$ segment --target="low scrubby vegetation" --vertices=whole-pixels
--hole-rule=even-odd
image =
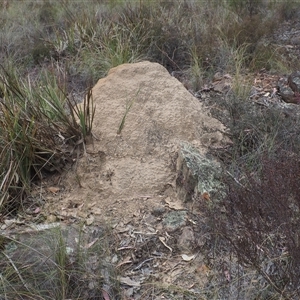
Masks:
[[[72,299],[120,299],[118,285],[115,272],[108,258],[110,245],[108,234],[110,232],[109,228],[99,227],[96,229],[87,228],[83,225],[75,225],[65,228],[56,223],[54,227],[51,224],[43,229],[0,240],[0,246],[2,250],[0,256],[1,275],[0,280],[0,294],[2,299],[55,299],[59,300]]]
[[[41,179],[48,173],[61,172],[66,164],[70,163],[91,130],[94,108],[90,90],[84,100],[83,108],[77,107],[74,99],[69,98],[65,89],[57,83],[55,74],[45,73],[34,82],[30,80],[26,81],[14,70],[3,69],[1,78],[3,99],[0,104],[0,149],[1,153],[0,160],[1,185],[0,208],[9,213],[15,212],[20,207],[23,198],[29,195],[32,181]]]
[[[214,282],[220,280],[218,296],[222,299],[298,299],[300,294],[299,271],[299,192],[298,178],[300,169],[299,158],[290,152],[283,150],[270,157],[266,154],[260,156],[259,171],[251,172],[245,166],[239,169],[239,173],[227,173],[228,176],[224,176],[224,182],[227,187],[227,196],[219,202],[201,207],[206,211],[206,232],[207,236],[206,243],[207,263],[214,269],[219,270]]]
[[[229,0],[225,1],[191,1],[187,0],[171,1],[158,0],[152,1],[111,1],[94,0],[78,2],[65,0],[21,1],[7,1],[1,0],[0,20],[0,210],[3,215],[14,213],[22,206],[23,199],[29,195],[32,182],[54,172],[61,172],[65,165],[72,162],[74,155],[78,156],[87,137],[91,132],[95,106],[90,89],[98,79],[106,75],[109,69],[123,63],[147,60],[160,63],[182,81],[188,89],[195,92],[217,72],[230,73],[234,78],[234,87],[221,103],[214,103],[217,111],[211,110],[214,115],[227,125],[232,145],[223,161],[228,195],[221,201],[204,209],[207,214],[206,222],[208,253],[214,253],[213,259],[209,258],[211,266],[231,275],[221,285],[218,278],[211,278],[211,292],[207,292],[207,299],[299,299],[299,243],[298,239],[299,215],[299,136],[299,117],[292,113],[286,113],[277,107],[262,107],[253,105],[248,97],[251,86],[244,85],[244,75],[262,69],[272,72],[287,72],[300,66],[297,57],[286,56],[284,50],[274,42],[276,32],[283,23],[296,21],[300,13],[300,1]],[[16,272],[15,276],[21,285],[23,274]],[[75,105],[85,98],[83,107]],[[67,294],[61,296],[56,298],[64,299]]]

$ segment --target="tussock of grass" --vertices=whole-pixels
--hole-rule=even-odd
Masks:
[[[0,207],[2,211],[8,205],[11,210],[20,206],[20,199],[29,193],[31,181],[43,177],[43,172],[61,172],[63,167],[71,158],[74,150],[91,132],[92,121],[95,109],[93,105],[91,92],[88,92],[82,109],[78,109],[75,105],[67,96],[65,91],[60,88],[55,80],[47,75],[34,84],[31,80],[23,81],[15,70],[9,70],[2,68],[1,80],[3,96],[0,103],[0,154],[0,174],[1,190]],[[78,117],[81,124],[76,123]]]
[[[113,1],[105,2],[91,1],[87,4],[53,0],[40,3],[29,1],[23,2],[11,1],[8,9],[1,12],[0,18],[3,24],[2,39],[2,52],[3,61],[9,59],[18,62],[18,67],[24,71],[30,67],[54,60],[63,64],[71,81],[81,82],[82,90],[100,78],[105,75],[110,68],[126,62],[133,62],[143,59],[147,59],[161,63],[171,71],[183,71],[195,64],[195,56],[203,74],[222,70],[227,71],[227,61],[226,44],[233,45],[237,48],[247,44],[247,59],[244,63],[245,68],[250,64],[252,69],[264,67],[262,58],[256,58],[262,53],[258,49],[263,39],[275,30],[278,25],[278,14],[285,14],[284,11],[296,5],[291,3],[284,6],[275,3],[267,5],[262,1],[241,1],[215,2],[180,1],[175,4],[158,0],[154,1],[141,1],[137,2]],[[269,68],[276,68],[280,56],[270,56],[275,62],[265,61]],[[32,16],[36,16],[36,23],[30,22]],[[20,15],[17,22],[13,21]]]
[[[114,299],[120,299],[118,286],[115,281],[116,276],[116,272],[110,264],[105,260],[110,252],[109,247],[110,242],[104,233],[104,228],[93,229],[93,234],[91,234],[91,229],[85,228],[83,225],[64,228],[56,224],[56,227],[34,232],[21,234],[14,237],[2,237],[1,243],[0,262],[1,269],[0,282],[0,295],[6,299],[62,299],[101,299],[103,294],[101,290],[106,289],[107,293]],[[105,228],[105,233],[109,232],[109,228]],[[98,236],[94,237],[96,231]]]

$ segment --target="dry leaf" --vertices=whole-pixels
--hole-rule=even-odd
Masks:
[[[170,199],[170,197],[167,197],[165,200],[165,201],[169,208],[177,210],[183,210],[184,208],[181,203],[181,201],[175,201]]]
[[[127,264],[132,263],[132,260],[130,256],[128,256],[124,258],[116,267],[118,268],[122,266],[123,265]]]
[[[195,257],[195,255],[187,256],[189,255],[184,254],[182,255],[181,256],[184,261],[190,261],[194,259]]]
[[[135,282],[137,281],[132,280],[128,277],[120,277],[120,282],[129,286],[133,286],[138,287],[140,286],[140,282]]]
[[[168,246],[165,242],[165,238],[163,237],[159,237],[159,239],[163,244],[166,248],[167,248],[172,252],[173,251],[171,247]]]
[[[205,192],[201,195],[202,199],[209,201],[210,200],[210,196],[208,192]]]
[[[99,239],[97,238],[95,239],[91,242],[84,246],[86,247],[83,248],[88,249],[95,244],[95,242]]]
[[[56,187],[52,187],[54,186],[50,187],[47,187],[47,190],[52,193],[55,194],[60,191],[60,188]]]
[[[40,207],[37,207],[34,211],[33,213],[36,214],[40,213],[41,210]]]
[[[90,209],[96,205],[98,203],[96,202],[92,202],[94,203],[87,204],[87,207]]]
[[[192,223],[194,225],[195,225],[197,224],[198,223],[193,220],[189,218],[188,217],[188,221]]]
[[[77,209],[80,210],[81,210],[84,205],[84,203],[83,203],[79,205],[78,205]]]
[[[204,264],[202,265],[201,266],[197,268],[197,272],[202,273],[206,273],[204,274],[208,275],[210,270],[209,267],[208,267]]]
[[[105,290],[102,290],[102,295],[104,300],[110,300],[110,298],[108,294]]]
[[[231,277],[229,272],[230,271],[226,270],[224,272],[225,277],[228,283],[229,282],[231,281]]]
[[[95,207],[92,209],[93,214],[96,215],[102,215],[103,213],[102,209]]]

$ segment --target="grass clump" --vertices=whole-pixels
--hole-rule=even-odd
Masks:
[[[90,229],[83,226],[74,226],[65,228],[57,224],[53,224],[44,229],[20,234],[13,237],[2,237],[6,240],[2,244],[0,255],[1,276],[0,277],[0,295],[8,299],[62,299],[102,299],[104,292],[114,299],[120,299],[118,286],[116,283],[116,273],[113,267],[106,258],[109,256],[109,242],[107,237],[104,232],[107,228]]]
[[[34,66],[51,63],[52,60],[60,62],[66,69],[71,82],[77,81],[73,88],[80,82],[83,89],[105,75],[110,68],[126,62],[134,62],[145,59],[161,63],[170,71],[185,72],[192,66],[191,78],[193,86],[198,87],[193,78],[200,67],[202,74],[207,75],[219,71],[227,71],[227,58],[226,45],[234,45],[238,48],[246,44],[248,58],[245,62],[245,66],[251,64],[252,69],[265,67],[261,55],[261,46],[265,37],[271,34],[277,28],[277,24],[272,21],[278,13],[279,5],[268,6],[261,2],[245,1],[212,2],[206,3],[191,1],[180,1],[176,4],[158,0],[154,1],[125,2],[121,1],[106,3],[94,1],[86,5],[64,1],[48,1],[41,3],[27,1],[22,4],[12,1],[8,10],[2,13],[4,29],[2,36],[3,61],[9,59],[17,62],[20,70],[25,70]],[[21,8],[24,13],[18,23],[12,22]],[[29,11],[36,16],[36,23],[28,23],[31,17],[25,13]],[[271,62],[269,57],[267,64],[276,69],[276,64]],[[271,56],[273,60],[281,60],[280,56]],[[21,43],[27,47],[20,47]]]
[[[257,170],[260,165],[260,160],[263,155],[275,155],[281,149],[289,150],[296,154],[299,150],[300,145],[299,134],[299,127],[295,124],[299,124],[299,117],[288,110],[276,105],[265,105],[253,102],[249,97],[242,98],[233,92],[227,94],[227,96],[221,106],[225,113],[218,117],[229,127],[229,135],[232,141],[230,165],[238,168],[239,165],[246,165],[252,170]],[[249,89],[244,85],[244,93],[249,95]]]
[[[29,194],[32,180],[42,178],[45,172],[61,171],[65,164],[70,161],[75,148],[79,145],[78,141],[84,139],[91,131],[92,121],[94,110],[90,91],[85,101],[83,109],[78,110],[73,102],[67,97],[65,92],[52,77],[45,76],[36,82],[22,80],[15,69],[6,69],[2,67],[1,77],[2,91],[2,98],[0,104],[1,123],[0,130],[0,154],[1,164],[0,176],[1,188],[0,209],[11,211],[19,207],[24,197]],[[77,116],[80,120],[80,124],[77,123]],[[68,107],[70,113],[66,112]]]

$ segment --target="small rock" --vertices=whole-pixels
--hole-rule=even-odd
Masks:
[[[213,82],[219,81],[222,80],[223,77],[221,73],[219,72],[217,72],[213,77]]]
[[[290,41],[291,44],[296,46],[300,45],[300,37],[298,36],[294,36],[296,37],[292,37]]]
[[[194,233],[192,228],[187,226],[182,229],[182,232],[178,240],[178,247],[181,251],[185,251],[192,252],[193,248],[195,244],[195,240]]]
[[[88,225],[88,226],[92,224],[93,223],[95,219],[93,215],[92,215],[86,219],[86,225]]]
[[[57,217],[55,215],[51,214],[47,216],[46,223],[53,223],[57,221]]]
[[[287,87],[282,87],[280,90],[280,94],[283,100],[288,103],[293,103],[295,102],[294,97],[294,93],[292,89],[290,87],[286,86]]]
[[[148,230],[152,231],[151,230],[150,228],[152,227],[149,227],[149,224],[153,224],[157,221],[156,217],[152,214],[148,213],[150,214],[146,214],[144,218],[144,222],[148,224]]]
[[[156,217],[159,217],[160,216],[166,212],[166,208],[162,206],[159,206],[152,209],[154,210],[150,211],[152,212],[150,213]]]
[[[113,264],[117,263],[118,259],[117,255],[114,255],[111,260],[111,261]]]
[[[91,281],[90,283],[89,281],[88,287],[90,290],[94,290],[96,286],[96,282],[95,281]]]
[[[221,75],[221,73],[219,72],[214,75],[212,85],[213,86],[213,90],[219,93],[223,93],[228,91],[231,87],[232,83],[232,79],[230,75],[229,74]]]
[[[288,77],[288,84],[289,86],[295,93],[300,91],[300,71],[297,71],[293,73]]]
[[[293,73],[287,78],[280,78],[278,82],[278,85],[279,93],[282,98],[285,102],[290,103],[299,104],[300,100],[299,94],[300,88],[300,71],[297,71]]]
[[[134,289],[132,288],[128,288],[127,290],[126,288],[124,295],[125,293],[126,298],[132,297],[133,295]]]
[[[215,161],[206,157],[199,152],[199,150],[192,145],[188,143],[182,143],[177,160],[177,167],[176,190],[178,197],[184,202],[193,201],[193,196],[196,194],[202,194],[206,192],[210,194],[216,194],[216,190],[220,196],[225,194],[224,186],[221,180],[221,168],[219,164]],[[216,140],[218,138],[215,136]]]

